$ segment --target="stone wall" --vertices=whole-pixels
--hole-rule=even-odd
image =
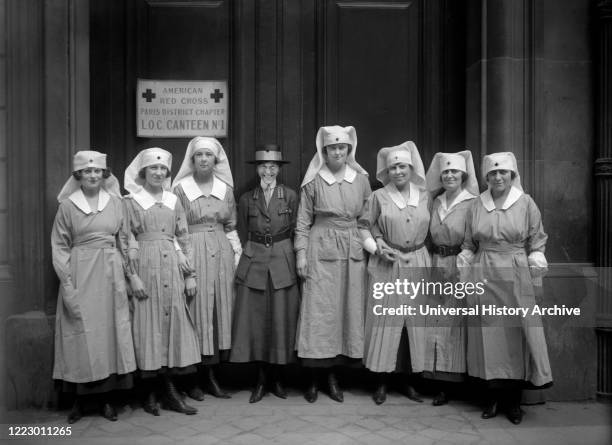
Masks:
[[[14,290],[9,265],[9,253],[8,200],[9,186],[7,178],[7,73],[7,63],[6,0],[0,0],[0,320],[4,321],[7,315],[13,312],[14,303]],[[5,368],[1,365],[0,370],[0,411],[4,404],[5,386]],[[6,359],[5,354],[5,343],[0,341],[0,362],[4,363]],[[0,338],[5,338],[1,334]]]
[[[596,292],[591,292],[585,284],[584,273],[590,276],[594,273],[595,248],[593,175],[595,118],[592,4],[589,0],[467,0],[468,30],[466,105],[466,145],[476,153],[483,154],[511,150],[517,157],[523,187],[535,200],[541,210],[544,227],[549,236],[546,253],[551,266],[544,288],[543,300],[546,305],[580,303],[587,312],[579,326],[570,326],[553,319],[546,323],[549,341],[549,350],[555,386],[545,394],[552,400],[595,398],[597,361],[596,342],[594,327]]]

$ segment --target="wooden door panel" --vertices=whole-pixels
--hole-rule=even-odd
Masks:
[[[338,124],[356,126],[358,138],[358,160],[371,174],[375,173],[377,152],[380,147],[397,144],[410,139],[417,139],[418,124],[419,46],[419,1],[323,1],[320,36],[320,72],[321,84],[318,92],[320,100],[320,120],[322,125]]]
[[[182,2],[146,0],[139,24],[141,38],[140,45],[146,57],[141,67],[142,73],[157,79],[201,80],[206,79],[226,79],[229,74],[231,49],[230,18],[229,0]]]
[[[139,0],[136,16],[136,64],[134,77],[161,80],[230,80],[233,41],[231,31],[231,19],[232,9],[230,0],[199,1]],[[133,147],[132,157],[141,149],[157,145],[173,153],[173,172],[177,172],[183,157],[189,138],[136,138]],[[222,144],[226,146],[226,141],[221,139]]]

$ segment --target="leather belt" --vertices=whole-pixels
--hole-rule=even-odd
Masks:
[[[432,247],[433,252],[438,255],[444,257],[455,255],[458,255],[461,251],[462,250],[460,245],[453,246],[437,245],[434,244]]]
[[[209,232],[213,232],[219,230],[223,231],[224,227],[222,224],[214,223],[210,223],[212,224],[197,224],[189,225],[188,227],[189,233],[194,234],[192,233]]]
[[[385,240],[388,246],[399,251],[403,253],[408,253],[416,251],[420,249],[425,246],[425,243],[421,243],[412,247],[402,247],[400,246]]]
[[[174,235],[169,233],[163,232],[144,232],[136,235],[136,240],[140,242],[141,241],[156,241],[160,240],[165,241],[173,241]]]
[[[275,235],[268,234],[262,235],[255,232],[249,232],[249,240],[256,243],[263,244],[268,247],[275,243],[285,239],[290,239],[290,231],[286,231]]]

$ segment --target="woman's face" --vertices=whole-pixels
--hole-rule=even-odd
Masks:
[[[207,148],[203,150],[198,150],[194,153],[193,158],[194,166],[197,173],[202,174],[207,174],[212,172],[214,168],[216,162],[216,158],[213,152]]]
[[[103,177],[103,169],[99,168],[86,168],[81,171],[81,175],[80,184],[84,191],[98,191],[102,183]]]
[[[146,183],[153,187],[162,187],[168,173],[168,170],[166,166],[162,164],[155,164],[145,168],[145,179]]]
[[[389,178],[394,185],[399,188],[405,187],[408,183],[411,177],[412,173],[411,166],[407,163],[399,162],[388,167]]]
[[[349,144],[343,143],[339,143],[326,146],[324,152],[324,157],[325,161],[330,169],[335,170],[339,169],[346,164],[348,154],[349,150]]]
[[[511,170],[492,170],[487,175],[487,183],[492,192],[497,194],[502,193],[510,189],[512,181],[511,174]]]
[[[266,184],[272,184],[276,178],[280,170],[280,166],[275,162],[264,162],[266,163],[261,163],[257,165],[257,172],[261,180]]]
[[[462,183],[462,173],[460,170],[452,169],[448,169],[441,172],[441,181],[444,189],[449,192],[454,192],[460,188]]]

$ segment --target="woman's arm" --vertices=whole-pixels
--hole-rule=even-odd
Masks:
[[[230,215],[227,221],[225,221],[224,226],[225,233],[234,253],[234,266],[237,267],[242,253],[242,246],[237,230],[236,232],[237,220],[237,214],[235,201],[232,188],[228,187],[226,194],[226,203],[229,209]]]
[[[60,281],[60,285],[62,289],[61,293],[64,306],[70,315],[75,318],[80,318],[81,314],[71,274],[71,255],[72,241],[73,237],[71,220],[69,212],[69,205],[72,205],[67,201],[63,201],[59,207],[54,222],[51,235],[52,257],[53,266]]]
[[[531,197],[528,196],[527,214],[528,236],[526,246],[531,274],[534,278],[543,276],[548,270],[548,263],[545,255],[545,247],[548,236],[544,231],[540,212],[536,204]]]
[[[308,274],[306,254],[309,242],[309,236],[314,217],[314,200],[315,202],[314,180],[301,188],[300,198],[300,202],[297,213],[295,234],[294,247],[296,254],[296,263],[298,274],[301,278],[306,278]]]

